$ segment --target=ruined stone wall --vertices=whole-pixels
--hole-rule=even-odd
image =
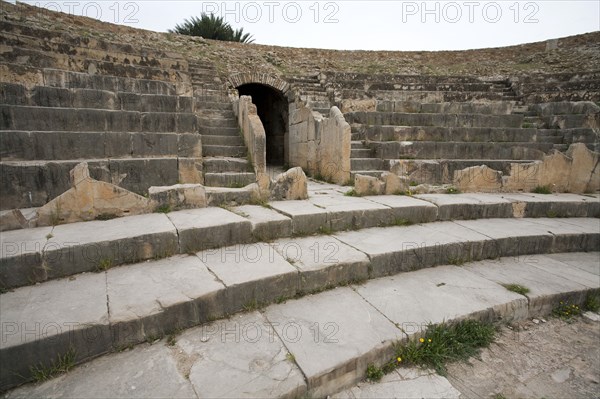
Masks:
[[[465,75],[494,77],[525,76],[533,74],[600,70],[600,54],[596,44],[600,42],[600,31],[555,40],[556,48],[548,50],[546,42],[541,42],[508,47],[462,51],[413,51],[409,52],[393,51],[344,51],[317,49],[295,48],[213,41],[199,38],[166,33],[159,33],[106,23],[88,18],[53,12],[22,4],[16,5],[0,2],[0,14],[2,18],[18,21],[32,28],[31,33],[35,36],[35,26],[57,32],[55,37],[39,37],[50,42],[64,41],[68,35],[82,44],[105,49],[107,53],[118,53],[122,47],[162,49],[166,57],[181,61],[181,68],[185,70],[185,61],[199,60],[214,62],[223,77],[241,73],[253,73],[258,72],[278,76],[309,75],[327,71],[361,72],[371,74]]]

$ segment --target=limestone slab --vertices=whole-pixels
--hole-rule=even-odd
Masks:
[[[505,218],[514,216],[511,202],[498,196],[482,194],[422,194],[415,197],[435,204],[438,208],[438,220],[472,219],[485,218]]]
[[[456,224],[472,230],[493,239],[492,245],[486,257],[492,257],[509,256],[536,253],[544,253],[551,252],[553,244],[553,236],[544,226],[535,223],[530,219],[479,219],[481,220],[459,221],[455,221]]]
[[[466,265],[465,269],[499,284],[516,284],[524,286],[530,290],[526,295],[529,300],[529,316],[544,315],[550,313],[560,300],[570,301],[576,304],[581,304],[585,299],[588,286],[576,282],[566,276],[570,270],[562,270],[562,276],[558,274],[557,265],[549,266],[553,261],[543,256],[525,256],[518,258],[502,258],[498,260],[487,260]],[[594,276],[588,273],[588,279],[594,279]],[[580,278],[582,273],[578,273]]]
[[[44,251],[44,260],[48,267],[48,278],[54,278],[86,271],[94,271],[101,267],[112,266],[140,261],[157,257],[165,257],[179,252],[177,233],[174,226],[164,214],[147,214],[102,221],[95,221],[76,223],[56,226],[52,232],[53,237],[48,241]]]
[[[372,269],[370,276],[375,277],[452,262],[461,262],[471,259],[478,259],[486,253],[485,245],[492,240],[472,230],[452,222],[438,222],[429,224],[398,227],[365,229],[363,230],[339,233],[334,236],[339,240],[365,253],[370,257]]]
[[[525,204],[520,216],[525,217],[597,217],[600,215],[600,201],[596,198],[590,196],[566,193],[562,194],[546,194],[524,193],[508,193],[501,196],[515,204]]]
[[[252,225],[252,233],[257,239],[262,241],[267,240],[284,237],[288,237],[292,235],[292,219],[276,211],[262,206],[248,205],[244,205],[233,208],[232,211],[249,220]]]
[[[600,275],[600,252],[589,252],[587,253],[560,253],[545,255],[551,259],[556,260],[566,265],[577,268],[581,269],[595,275]]]
[[[188,330],[177,338],[177,348],[183,351],[182,357],[190,358],[192,363],[189,374],[190,382],[200,397],[213,398],[241,398],[272,397],[294,398],[302,396],[306,390],[306,384],[302,374],[292,359],[284,345],[265,318],[259,312],[252,312]]]
[[[59,356],[68,352],[71,347],[75,350],[77,359],[84,359],[105,352],[110,346],[111,337],[108,327],[108,311],[106,303],[106,289],[105,276],[101,274],[88,274],[78,276],[72,280],[57,280],[38,285],[18,288],[12,292],[2,294],[0,301],[0,319],[2,327],[2,339],[0,343],[0,390],[22,382],[31,375],[29,366],[41,364],[47,366]]]
[[[188,327],[225,314],[222,302],[225,288],[196,256],[179,255],[165,259],[112,269],[107,272],[106,281],[111,324],[114,342],[117,347],[139,342],[151,337],[161,336],[174,330]]]
[[[292,218],[293,229],[293,233],[298,235],[307,234],[311,234],[317,232],[322,228],[328,228],[327,211],[314,205],[307,201],[295,200],[290,201],[274,201],[269,203],[270,206],[277,211],[287,216]]]
[[[434,371],[411,368],[409,369],[398,369],[384,376],[381,381],[374,383],[365,382],[361,383],[356,386],[332,396],[333,399],[366,399],[389,398],[401,398],[405,399],[412,398],[419,399],[423,398],[438,399],[458,399],[461,393],[453,387],[451,383],[444,377],[437,374]]]
[[[197,255],[227,288],[226,296],[228,312],[238,311],[248,307],[253,307],[259,304],[272,302],[278,298],[285,298],[294,296],[298,288],[298,270],[286,261],[271,245],[264,243],[237,245],[199,252]]]
[[[9,231],[3,232],[0,236],[0,286],[7,288],[25,285],[43,278],[46,274],[42,267],[42,255],[43,249],[52,231],[52,227],[35,228]]]
[[[350,288],[346,287],[336,289],[267,308],[265,312],[266,317],[294,357],[307,379],[309,392],[313,397],[323,397],[350,386],[364,378],[368,364],[373,363],[380,365],[393,356],[392,343],[404,338],[404,334]]]
[[[382,195],[380,196],[368,196],[363,198],[379,204],[387,206],[391,208],[394,219],[401,219],[409,221],[413,223],[423,223],[435,221],[437,218],[438,210],[436,206],[426,201],[420,200],[409,196],[389,195]]]
[[[283,239],[275,241],[272,245],[279,253],[300,271],[300,285],[299,290],[304,293],[319,290],[329,286],[333,286],[358,280],[363,280],[368,278],[369,259],[367,255],[349,246],[330,236],[313,236],[311,237]]]
[[[178,370],[179,364],[173,350],[161,343],[151,345],[146,344],[124,352],[107,355],[75,368],[68,373],[40,384],[23,386],[7,394],[9,398],[54,397],[79,398],[197,398],[192,385]]]
[[[182,253],[188,253],[216,247],[252,242],[251,229],[251,223],[244,218],[234,213],[221,208],[213,207],[208,208],[185,210],[169,213],[168,217],[176,227],[179,235],[179,242]]]
[[[393,218],[391,210],[389,207],[365,199],[338,195],[321,195],[310,198],[309,201],[315,205],[327,211],[327,218],[331,229],[335,231],[343,230],[351,228],[363,228],[380,226],[389,223]]]
[[[487,279],[459,267],[451,266],[440,266],[403,274],[398,276],[374,280],[356,288],[357,292],[371,304],[410,335],[423,333],[429,323],[437,324],[447,320],[455,320],[470,317],[476,317],[492,321],[498,318],[518,320],[527,317],[527,301],[525,297],[514,293]]]

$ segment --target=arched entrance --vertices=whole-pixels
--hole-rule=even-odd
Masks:
[[[267,164],[274,165],[283,165],[287,157],[285,145],[286,135],[288,128],[288,102],[283,92],[266,85],[258,83],[245,83],[236,87],[240,96],[245,95],[252,97],[252,102],[257,106],[257,113],[264,127],[266,136],[266,158]]]

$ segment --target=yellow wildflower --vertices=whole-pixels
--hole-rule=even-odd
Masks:
[[[402,361],[401,357],[398,357],[397,360],[398,364],[399,363]]]
[[[424,338],[420,338],[419,341],[422,343],[425,341]]]

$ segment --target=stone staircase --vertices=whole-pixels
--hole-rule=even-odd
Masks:
[[[352,177],[356,174],[378,176],[392,165],[401,164],[415,183],[451,184],[454,172],[471,166],[484,165],[509,174],[511,163],[526,163],[541,159],[552,150],[565,151],[571,143],[583,142],[592,150],[598,151],[598,111],[577,105],[565,106],[553,112],[560,114],[538,115],[539,111],[522,102],[509,81],[482,81],[474,78],[446,76],[374,76],[343,74],[327,74],[331,77],[327,84],[335,89],[336,102],[341,105],[348,100],[371,103],[366,111],[345,111],[345,117],[352,128],[352,142],[351,163]]]
[[[298,97],[315,111],[320,113],[327,118],[332,104],[330,96],[326,86],[323,85],[318,74],[314,76],[299,77],[293,76],[285,79],[290,85],[292,89],[297,91]]]
[[[255,182],[256,178],[252,166],[247,157],[247,150],[239,129],[237,120],[234,115],[231,102],[227,95],[226,90],[213,66],[209,64],[191,63],[189,67],[192,79],[200,132],[202,136],[204,175],[204,185],[231,188],[240,188]]]
[[[0,209],[39,207],[70,188],[69,171],[79,162],[87,161],[92,178],[113,183],[141,195],[147,195],[149,186],[162,186],[180,183],[202,183],[208,186],[239,188],[256,181],[253,171],[246,158],[247,152],[234,117],[231,103],[213,67],[207,64],[190,64],[178,54],[150,48],[136,48],[126,44],[77,38],[68,34],[24,25],[16,21],[2,20],[0,24],[0,43],[4,46],[0,56],[0,67],[2,71],[0,102],[0,171],[3,199]]]
[[[342,186],[317,185],[309,200],[271,202],[268,207],[246,205],[229,209],[209,208],[2,232],[0,318],[5,328],[0,348],[0,391],[16,387],[68,357],[73,364],[100,358],[72,371],[78,382],[69,383],[71,374],[38,386],[28,386],[8,393],[8,397],[28,396],[41,389],[67,393],[76,383],[93,390],[93,379],[111,369],[119,375],[102,383],[104,387],[117,380],[118,396],[150,395],[158,385],[165,396],[174,396],[182,386],[193,384],[198,395],[293,397],[306,393],[322,398],[364,379],[367,364],[381,365],[392,357],[393,343],[417,336],[428,321],[436,323],[465,317],[508,321],[547,314],[560,300],[578,304],[598,288],[598,252],[576,255],[577,263],[552,263],[543,257],[544,267],[553,267],[548,275],[515,263],[529,260],[536,254],[599,251],[600,237],[596,219],[600,214],[599,196],[514,194],[479,194],[355,197],[344,196]],[[589,272],[577,281],[540,297],[537,302],[506,291],[490,273],[488,282],[467,272],[475,260],[508,257],[501,267],[514,270],[511,283],[533,284],[522,276],[550,277],[561,270],[582,267]],[[437,313],[417,305],[429,300],[446,302],[446,306],[431,304]],[[119,372],[123,361],[142,373]],[[154,375],[146,386],[135,376]],[[396,310],[383,306],[386,297]],[[488,274],[489,262],[478,271]],[[266,334],[257,340],[256,327]],[[236,375],[241,385],[229,384]],[[302,336],[292,334],[292,328],[300,329]],[[172,333],[166,343],[156,341]]]

